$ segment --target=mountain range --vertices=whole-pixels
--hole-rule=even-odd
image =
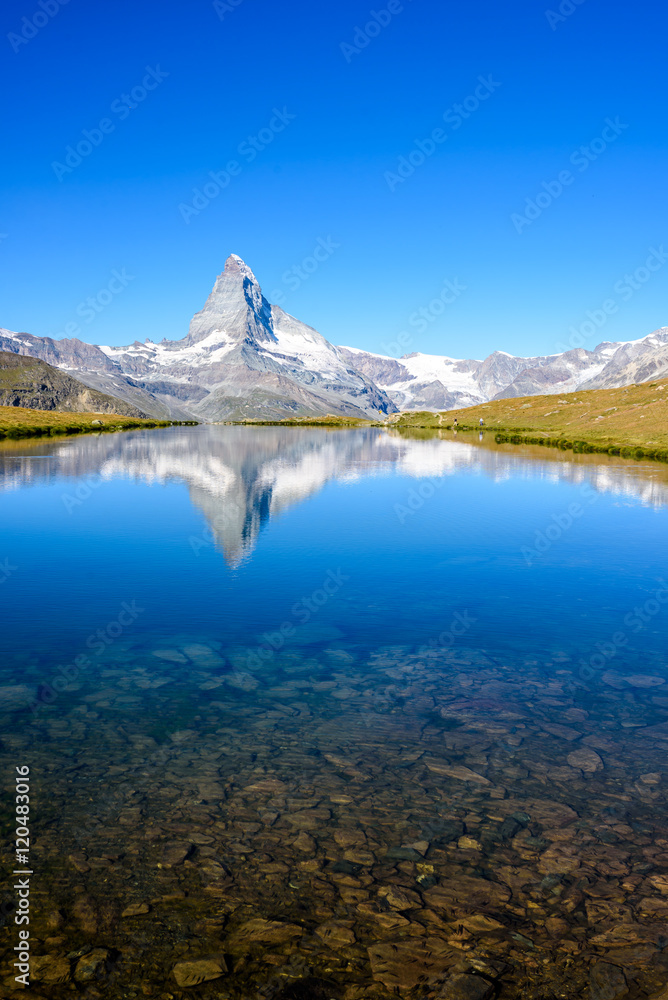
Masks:
[[[331,344],[320,333],[267,301],[252,270],[239,256],[230,255],[202,310],[193,317],[187,336],[180,341],[138,342],[123,347],[95,346],[76,339],[56,340],[0,329],[0,351],[38,358],[63,371],[91,389],[116,398],[126,405],[151,416],[207,422],[256,418],[272,420],[298,416],[334,415],[380,419],[400,410],[448,410],[501,398],[615,387],[668,377],[668,327],[663,327],[643,339],[620,343],[603,342],[590,351],[580,347],[553,355],[524,358],[497,351],[480,361],[416,353],[394,358]]]

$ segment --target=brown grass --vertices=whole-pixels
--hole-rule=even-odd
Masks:
[[[456,417],[461,430],[476,429],[482,416],[486,430],[496,431],[502,439],[516,437],[537,443],[542,439],[565,446],[591,445],[592,450],[625,449],[639,449],[649,454],[668,451],[668,379],[621,388],[589,391],[558,395],[536,396],[499,400],[468,408],[438,413],[405,413],[390,419],[400,427],[445,428],[452,426]]]
[[[35,436],[77,434],[81,433],[162,427],[169,426],[171,422],[127,417],[114,414],[74,413],[65,413],[24,408],[0,406],[0,438],[15,438]],[[93,420],[101,423],[94,425]]]

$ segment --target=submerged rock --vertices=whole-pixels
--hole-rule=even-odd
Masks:
[[[70,963],[65,957],[46,955],[44,956],[35,956],[31,959],[30,966],[30,976],[37,982],[54,984],[68,982],[71,974]]]
[[[246,692],[252,692],[258,689],[260,685],[257,679],[247,672],[243,671],[237,671],[223,676],[223,680],[225,684],[233,688]]]
[[[188,842],[181,843],[172,843],[164,846],[162,854],[162,867],[167,868],[177,867],[183,863],[193,849],[193,844]]]
[[[214,981],[227,973],[227,966],[223,956],[217,956],[213,958],[180,962],[172,969],[174,978],[180,987],[189,987],[198,985],[204,982]]]
[[[181,664],[186,664],[188,661],[187,657],[182,653],[175,649],[161,649],[153,651],[153,656],[160,659]]]
[[[447,762],[429,759],[425,761],[427,767],[431,772],[436,774],[454,778],[466,782],[473,782],[484,785],[490,785],[491,783],[487,778],[482,775],[463,765],[451,764]]]
[[[379,898],[384,899],[391,909],[395,910],[400,912],[416,908],[421,906],[421,899],[419,893],[406,889],[400,889],[394,886],[380,888],[378,894]]]
[[[461,953],[451,948],[441,938],[429,937],[374,944],[367,949],[374,979],[381,983],[390,990],[409,990],[419,985],[433,985],[441,981],[446,971],[459,960]]]
[[[494,993],[493,986],[480,977],[468,974],[463,974],[450,977],[438,995],[439,1000],[489,1000]]]
[[[624,676],[623,679],[629,687],[644,688],[653,688],[661,686],[665,684],[665,679],[655,675],[650,675],[632,674],[634,675]]]
[[[10,711],[25,708],[33,702],[35,697],[35,689],[25,685],[12,685],[10,686],[0,686],[0,710]]]
[[[96,979],[101,979],[106,975],[107,969],[107,964],[110,954],[108,950],[103,948],[95,948],[79,959],[76,966],[74,977],[77,982],[89,982]]]
[[[429,906],[438,911],[442,910],[449,911],[462,908],[469,909],[496,906],[508,901],[511,896],[510,890],[507,886],[482,878],[475,878],[457,873],[424,893],[424,897]]]
[[[616,1000],[628,995],[628,987],[623,971],[617,966],[604,962],[599,962],[591,968],[590,977],[590,1000]]]
[[[593,773],[604,768],[603,760],[594,750],[587,748],[581,748],[568,754],[567,760],[570,766],[588,773]]]
[[[344,922],[331,921],[316,928],[315,933],[328,947],[334,950],[344,949],[348,948],[354,944],[356,940],[354,932],[351,930],[352,922]]]
[[[135,904],[131,904],[124,909],[121,914],[122,918],[148,914],[150,911],[150,906],[145,903],[137,903]]]
[[[340,996],[341,990],[338,985],[330,981],[309,976],[289,983],[277,995],[276,1000],[336,1000]]]
[[[271,945],[280,945],[303,935],[303,929],[297,925],[258,918],[248,921],[231,934],[226,942],[230,950],[244,950],[245,946],[255,943]]]

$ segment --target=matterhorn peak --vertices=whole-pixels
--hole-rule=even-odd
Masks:
[[[240,274],[253,282],[258,285],[257,279],[252,270],[238,254],[230,254],[225,263],[224,274]]]
[[[242,343],[250,334],[255,340],[275,340],[272,328],[271,307],[264,298],[258,281],[250,267],[237,254],[232,254],[226,259],[224,271],[218,275],[213,288],[202,310],[192,318],[187,342],[191,344],[198,343],[216,333],[225,334],[221,341]]]

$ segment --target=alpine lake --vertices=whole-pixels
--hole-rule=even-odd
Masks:
[[[668,998],[668,985],[668,465],[496,444],[488,435],[281,427],[200,426],[2,444],[0,448],[0,715],[3,857],[0,993],[3,997],[276,1000],[519,1000]],[[14,872],[27,864],[30,874],[30,987],[15,982],[19,904]],[[29,773],[29,856],[16,856],[15,775]]]

